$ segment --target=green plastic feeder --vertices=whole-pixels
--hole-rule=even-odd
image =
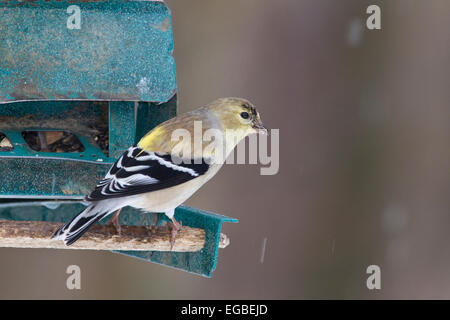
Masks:
[[[0,219],[36,221],[53,221],[66,222],[83,209],[82,200],[105,174],[118,156],[156,125],[176,115],[177,93],[170,11],[164,3],[157,1],[0,1],[0,165],[2,169],[0,176]],[[188,207],[182,206],[176,209],[176,218],[188,226],[206,229],[205,247],[200,252],[175,253],[171,252],[129,251],[120,253],[210,277],[216,263],[222,222],[238,222],[234,219]],[[60,132],[69,135],[79,143],[79,149],[72,152],[57,152],[42,148],[38,151],[26,136],[40,137],[44,131]],[[130,208],[124,208],[120,223],[131,225],[150,225],[153,216]],[[75,13],[79,29],[70,25],[74,20]],[[2,141],[8,141],[8,146],[2,148]]]

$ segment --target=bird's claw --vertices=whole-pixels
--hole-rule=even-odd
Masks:
[[[119,237],[122,235],[121,228],[121,227],[118,220],[118,216],[120,213],[120,209],[111,219],[108,223],[108,224],[112,224],[114,226]]]
[[[107,223],[113,225],[115,229],[118,236],[120,237],[122,234],[121,230],[121,226],[120,225],[116,225],[116,224],[110,221],[111,222]]]
[[[169,222],[169,224],[171,231],[171,250],[172,252],[175,242],[176,236],[178,232],[182,227],[182,221],[178,222],[174,220],[171,222]]]

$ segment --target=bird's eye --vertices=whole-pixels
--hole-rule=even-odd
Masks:
[[[248,119],[249,117],[249,113],[245,112],[243,112],[239,115],[244,119]]]

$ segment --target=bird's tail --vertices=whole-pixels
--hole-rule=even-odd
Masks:
[[[82,236],[89,228],[93,224],[107,215],[112,212],[110,207],[103,206],[103,201],[98,201],[100,202],[91,203],[86,209],[81,212],[70,221],[61,227],[52,235],[52,239],[63,240],[67,246],[72,244]]]

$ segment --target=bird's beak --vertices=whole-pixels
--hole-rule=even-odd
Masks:
[[[268,130],[260,119],[258,119],[256,123],[254,123],[252,127],[254,128],[257,133],[264,134],[268,134]]]

